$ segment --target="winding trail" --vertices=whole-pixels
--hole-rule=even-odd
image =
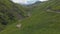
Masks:
[[[50,12],[60,13],[60,10],[56,10],[48,9],[45,11]]]

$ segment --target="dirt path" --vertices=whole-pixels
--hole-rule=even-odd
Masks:
[[[49,12],[60,13],[60,10],[54,10],[48,9],[45,11]]]

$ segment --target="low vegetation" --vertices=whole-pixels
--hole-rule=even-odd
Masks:
[[[40,3],[34,7],[30,6],[32,7],[32,10],[31,10],[31,17],[26,18],[22,20],[19,20],[17,22],[13,22],[13,24],[8,25],[3,31],[0,32],[0,34],[60,34],[60,13],[52,12],[53,10],[60,10],[59,6],[60,7],[60,0],[58,0],[56,1],[56,0],[50,0],[51,1],[44,2],[40,4]],[[21,28],[20,29],[16,28],[16,24],[20,23],[21,24]],[[49,11],[47,11],[48,9],[53,9]],[[1,15],[3,15],[2,12]],[[5,18],[7,20],[8,18]],[[24,9],[25,11],[26,9]],[[23,9],[22,9],[23,10]],[[51,11],[51,12],[50,12]],[[10,12],[9,13],[10,13]],[[25,13],[25,12],[24,12]],[[13,14],[13,13],[12,13]],[[5,14],[4,15],[5,15]],[[3,16],[2,16],[3,17]],[[7,17],[7,16],[6,17]],[[11,22],[11,21],[10,21]]]

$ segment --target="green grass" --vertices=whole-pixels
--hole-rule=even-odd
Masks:
[[[0,22],[1,26],[0,24],[0,30],[2,27],[3,31],[5,28],[5,27],[11,24],[12,24],[21,19],[22,16],[22,19],[25,13],[23,12],[25,12],[23,7],[21,5],[13,3],[12,1],[8,0],[0,0]],[[4,23],[7,25],[4,26],[3,22]],[[23,10],[22,11],[22,9],[23,9]],[[3,27],[4,27],[4,28],[3,28]]]
[[[60,34],[60,15],[59,17],[60,14],[56,13],[51,13],[43,11],[42,10],[39,14],[39,11],[37,15],[36,16],[37,11],[34,16],[33,14],[32,17],[25,19],[20,22],[22,25],[21,29],[16,28],[16,23],[9,26],[8,27],[7,29],[2,31],[1,33],[0,31],[0,34]]]
[[[24,19],[21,21],[19,21],[8,26],[7,27],[6,29],[0,32],[0,34],[60,34],[60,13],[50,12],[48,12],[45,10],[47,5],[50,5],[48,4],[44,4],[40,5],[41,7],[36,8],[32,9],[31,13],[32,11],[32,16]],[[22,27],[20,29],[16,28],[16,24],[19,23],[23,24],[22,25]],[[54,4],[54,3],[53,2],[53,4]],[[52,8],[53,8],[53,7],[52,6]]]

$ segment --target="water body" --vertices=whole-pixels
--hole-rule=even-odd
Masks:
[[[32,4],[38,1],[44,2],[45,1],[49,1],[47,0],[11,0],[15,3],[23,4],[27,5]]]

